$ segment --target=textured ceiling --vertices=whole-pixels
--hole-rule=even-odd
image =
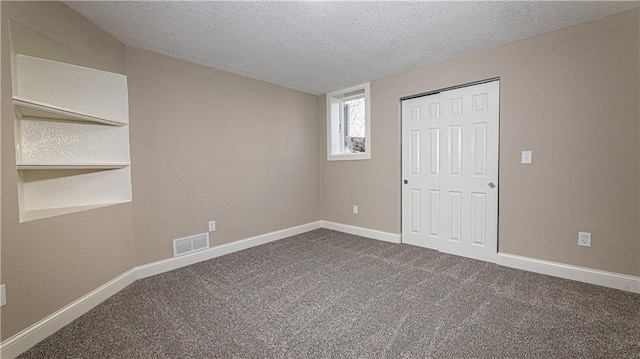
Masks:
[[[637,2],[355,2],[153,2],[65,1],[67,5],[125,44],[315,94],[323,94],[376,79],[409,71],[425,66],[627,10],[640,6]]]

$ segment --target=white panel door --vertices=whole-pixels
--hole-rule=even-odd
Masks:
[[[442,161],[440,182],[443,217],[440,245],[440,251],[488,261],[495,261],[497,250],[498,180],[499,81],[488,83],[461,88],[441,93],[441,117],[442,131],[441,143]]]
[[[409,183],[403,185],[403,242],[411,244],[430,243],[429,248],[436,248],[443,252],[489,261],[495,261],[497,250],[498,190],[498,142],[499,120],[499,81],[486,83],[447,91],[431,96],[403,101],[403,179],[407,179]],[[412,181],[407,170],[410,166],[406,152],[410,150],[410,140],[407,136],[413,129],[407,124],[406,113],[424,101],[439,108],[438,119],[427,126],[427,131],[439,134],[439,143],[436,147],[424,145],[420,157],[431,158],[437,151],[438,163],[438,173],[421,181]],[[422,223],[431,223],[435,218],[436,236],[431,238],[428,232],[410,232],[409,220],[415,221],[416,214],[410,199],[410,193],[424,193],[422,201],[426,204],[430,199],[429,195],[437,196],[437,205],[422,205],[420,214]],[[437,103],[426,98],[437,96]],[[437,246],[431,242],[434,238],[438,240]],[[405,213],[414,216],[405,218]]]
[[[439,244],[440,218],[440,192],[439,187],[440,165],[440,98],[439,94],[402,101],[402,159],[403,184],[402,191],[402,224],[403,242],[433,249],[438,249]]]

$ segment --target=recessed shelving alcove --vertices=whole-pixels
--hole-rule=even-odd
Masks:
[[[58,61],[62,58],[81,59],[81,63],[91,63],[92,59],[82,59],[82,55],[56,43],[54,56],[47,58],[46,54],[20,54],[20,49],[29,47],[12,44],[13,103],[15,116],[14,126],[20,213],[21,222],[92,209],[132,201],[129,143],[127,79],[125,75],[94,67]],[[12,25],[12,42],[34,38],[43,34],[25,36],[24,32],[35,31],[18,24]],[[69,55],[60,53],[69,50]]]

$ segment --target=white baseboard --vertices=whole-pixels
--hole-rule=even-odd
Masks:
[[[273,232],[218,246],[188,255],[159,261],[135,267],[47,317],[18,333],[0,344],[0,359],[13,359],[93,308],[105,300],[139,279],[162,273],[227,254],[307,232],[321,227],[321,221],[318,221]]]
[[[13,359],[57,331],[81,316],[121,290],[125,288],[136,280],[136,269],[135,268],[126,272],[89,293],[29,327],[16,334],[0,344],[0,358],[7,359]]]
[[[504,266],[567,279],[588,283],[631,292],[640,293],[640,277],[599,270],[532,258],[502,253],[498,253],[497,258],[497,263]]]
[[[328,221],[322,221],[322,228],[324,228],[346,233],[360,236],[379,240],[394,243],[401,243],[401,236],[398,234],[376,230],[344,224]]]
[[[514,255],[503,253],[498,253],[495,259],[496,264],[504,266],[557,277],[603,286],[636,293],[640,293],[640,277],[593,269],[584,267]],[[324,228],[374,239],[395,243],[401,243],[401,235],[328,221],[321,221]]]
[[[137,275],[137,279],[148,277],[214,258],[267,243],[307,232],[316,229],[321,228],[321,221],[318,221],[309,223],[248,238],[230,243],[217,246],[191,254],[179,257],[171,258],[138,266],[136,267]]]
[[[327,221],[316,221],[309,223],[284,229],[213,247],[206,250],[183,256],[171,258],[138,266],[117,277],[40,321],[18,333],[0,344],[0,358],[7,359],[13,359],[93,308],[132,283],[136,280],[159,274],[235,252],[303,233],[320,228],[326,228],[365,237],[396,243],[400,243],[400,235]]]
[[[394,243],[401,243],[401,235],[328,221],[318,221],[281,230],[210,248],[203,251],[179,257],[167,259],[135,267],[84,296],[8,339],[0,344],[0,358],[12,359],[24,352],[132,283],[136,280],[180,268],[189,265],[310,231],[319,228],[325,228],[342,232]],[[505,266],[529,271],[633,292],[640,293],[640,277],[602,271],[502,253],[497,255],[497,263]]]

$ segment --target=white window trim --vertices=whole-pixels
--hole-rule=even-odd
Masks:
[[[327,94],[326,97],[327,124],[327,161],[348,160],[367,160],[371,158],[371,132],[370,109],[371,105],[370,98],[370,83],[363,84]],[[340,115],[332,116],[332,105],[336,105],[344,95],[359,90],[364,90],[365,106],[365,152],[353,154],[349,153],[334,153],[333,148],[336,144],[335,140],[335,136],[341,137],[339,123],[340,119]]]

